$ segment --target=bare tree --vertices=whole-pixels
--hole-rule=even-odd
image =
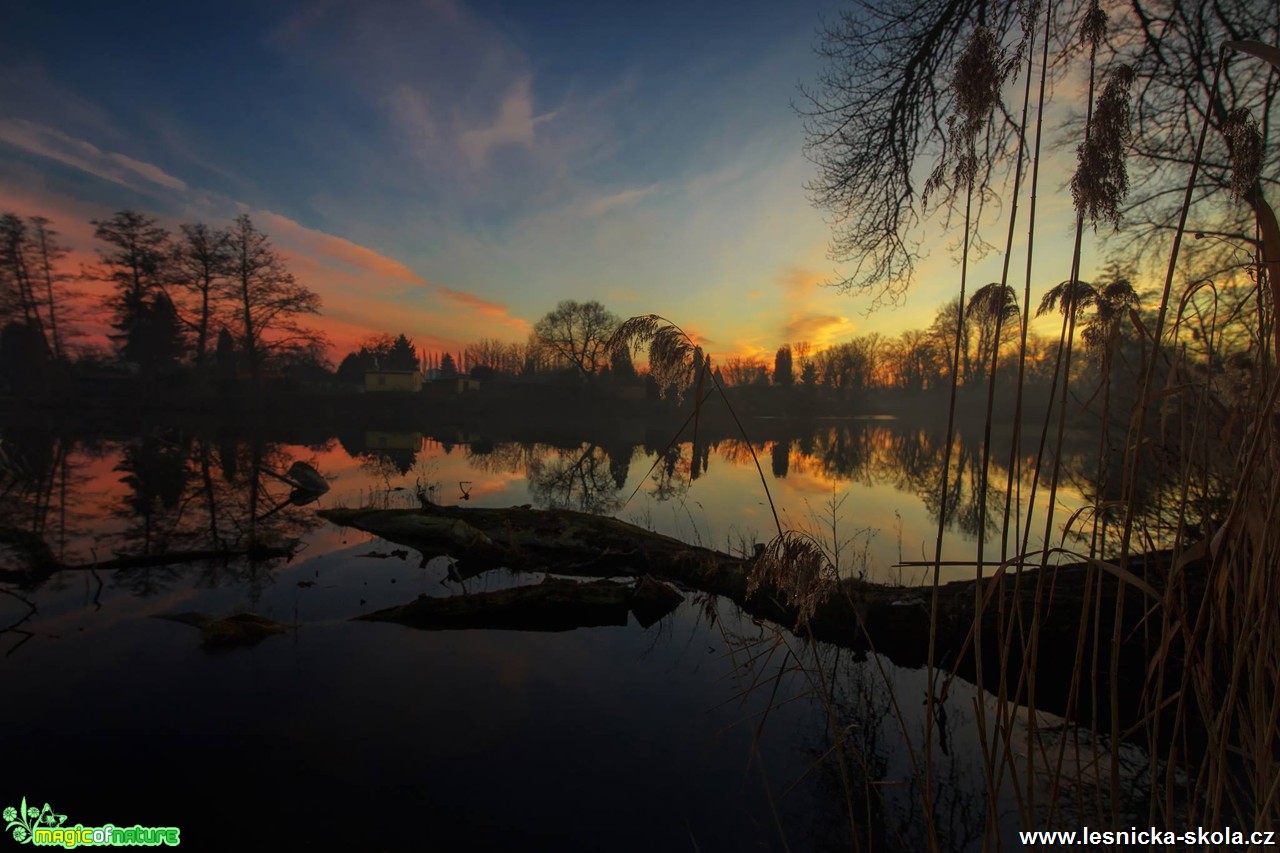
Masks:
[[[1280,80],[1264,63],[1227,51],[1216,91],[1214,67],[1220,48],[1230,40],[1280,41],[1280,21],[1273,4],[1251,0],[1135,0],[1106,6],[1113,18],[1108,26],[1096,0],[1076,0],[1051,6],[1050,20],[1039,3],[989,3],[984,0],[854,0],[851,8],[821,30],[818,54],[827,62],[815,85],[803,89],[798,111],[806,122],[806,152],[818,171],[808,188],[815,203],[832,214],[831,257],[854,264],[852,272],[835,283],[846,291],[873,293],[877,301],[895,301],[906,291],[922,249],[912,236],[925,215],[926,187],[917,182],[937,161],[955,155],[951,121],[955,121],[958,61],[975,30],[993,32],[1001,47],[1001,80],[1025,72],[1030,38],[1035,37],[1034,56],[1047,46],[1050,88],[1082,45],[1082,21],[1093,24],[1098,63],[1132,68],[1135,131],[1129,144],[1133,195],[1118,209],[1121,230],[1116,247],[1138,257],[1161,251],[1176,223],[1198,130],[1206,116],[1210,127],[1190,230],[1225,238],[1191,246],[1220,269],[1230,264],[1241,243],[1253,244],[1252,211],[1230,204],[1231,156],[1241,138],[1242,114],[1259,121],[1262,174],[1243,194],[1252,204],[1264,187],[1276,187],[1280,149],[1271,128]],[[999,102],[973,161],[976,205],[1001,189],[1016,160],[1011,155],[1022,128]],[[1082,131],[1083,117],[1068,119],[1068,129]]]
[[[209,350],[213,313],[219,294],[225,292],[227,280],[231,272],[232,253],[227,232],[211,228],[203,223],[181,225],[182,235],[174,245],[172,261],[175,283],[188,293],[194,303],[187,313],[195,315],[183,319],[196,335],[195,350],[195,362],[197,369],[203,367]]]
[[[226,285],[227,298],[237,330],[237,342],[245,357],[254,383],[260,382],[265,358],[273,353],[310,344],[318,334],[300,325],[299,316],[319,313],[321,303],[318,295],[295,280],[265,234],[257,230],[248,215],[241,214],[228,232],[231,255],[230,277]]]
[[[0,217],[0,309],[4,309],[4,322],[17,321],[21,316],[21,322],[29,326],[39,322],[38,301],[35,295],[32,273],[29,266],[31,237],[26,223],[15,214],[9,213]]]
[[[117,213],[108,220],[91,220],[96,227],[95,236],[107,244],[109,248],[98,250],[103,265],[99,270],[101,277],[115,285],[117,293],[114,299],[117,304],[127,297],[139,303],[152,296],[155,291],[163,288],[169,249],[170,234],[153,218],[131,210],[125,210]]]
[[[44,310],[49,326],[49,337],[52,353],[57,360],[62,361],[66,355],[64,342],[68,335],[67,310],[72,295],[64,289],[69,276],[57,268],[69,251],[58,239],[59,234],[50,227],[50,220],[42,216],[33,216],[28,219],[31,230],[30,245],[32,256],[29,266],[43,293]]]
[[[567,365],[577,369],[583,377],[591,378],[608,362],[608,343],[621,321],[597,301],[583,303],[567,300],[561,302],[535,325],[534,330],[539,340]]]

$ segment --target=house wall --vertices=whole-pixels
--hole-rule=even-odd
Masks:
[[[369,392],[416,392],[421,390],[423,380],[418,372],[404,372],[370,371],[365,374],[365,389]]]

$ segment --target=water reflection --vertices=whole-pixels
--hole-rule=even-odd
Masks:
[[[5,496],[0,514],[0,532],[7,547],[3,562],[4,578],[32,586],[62,572],[112,567],[114,583],[140,596],[157,595],[196,567],[203,585],[241,582],[292,549],[318,524],[310,507],[296,506],[295,493],[279,476],[298,456],[298,449],[257,438],[242,440],[229,436],[199,437],[177,430],[163,430],[119,441],[91,440],[11,431],[2,435],[6,461],[1,488]]]
[[[670,435],[488,438],[458,431],[352,429],[307,445],[277,435],[166,429],[113,437],[7,429],[0,433],[0,545],[14,608],[4,652],[33,672],[100,665],[116,679],[135,675],[129,649],[146,647],[145,664],[169,676],[193,719],[215,702],[239,708],[244,685],[235,665],[201,664],[221,685],[209,691],[183,674],[194,665],[166,630],[129,617],[197,608],[222,613],[247,606],[311,629],[253,650],[255,668],[295,685],[308,704],[258,684],[253,703],[265,696],[292,721],[320,707],[332,722],[300,735],[247,701],[239,714],[259,737],[315,773],[334,772],[315,745],[339,740],[354,754],[394,767],[406,744],[378,739],[387,725],[359,714],[374,694],[394,714],[396,732],[419,732],[428,716],[465,733],[436,739],[413,737],[410,747],[423,766],[449,747],[466,754],[451,766],[467,791],[485,791],[492,775],[465,766],[477,752],[500,762],[525,755],[529,767],[550,765],[564,749],[591,760],[621,748],[628,769],[648,756],[679,754],[667,742],[639,741],[657,712],[635,700],[629,667],[644,666],[659,704],[681,694],[679,723],[751,693],[750,711],[721,712],[715,724],[763,719],[770,688],[783,700],[816,688],[832,697],[828,707],[797,701],[793,718],[770,710],[768,726],[794,725],[787,738],[807,744],[807,759],[768,780],[779,796],[802,778],[824,790],[801,804],[782,796],[781,820],[793,849],[924,849],[923,732],[932,726],[935,771],[929,796],[942,850],[978,850],[989,827],[1016,828],[1018,779],[990,795],[983,763],[1018,739],[979,721],[977,706],[994,700],[957,681],[936,720],[925,720],[926,675],[877,657],[797,642],[709,600],[703,613],[717,617],[700,625],[693,605],[651,635],[593,634],[587,639],[514,639],[494,634],[404,639],[345,621],[356,612],[402,602],[409,594],[444,594],[445,568],[400,559],[366,560],[316,521],[310,507],[293,506],[289,487],[274,476],[301,459],[335,480],[331,503],[413,506],[421,489],[438,501],[629,514],[647,506],[649,525],[675,535],[718,539],[751,522],[767,537],[772,520],[762,503],[757,463],[787,520],[805,520],[812,500],[831,500],[850,527],[886,534],[867,546],[882,580],[915,540],[932,542],[938,520],[942,435],[931,427],[895,422],[848,421],[771,427],[756,441],[704,431],[694,440],[671,442]],[[945,526],[952,555],[967,556],[977,535],[999,538],[1008,461],[993,463],[984,514],[980,509],[980,444],[962,435],[953,446]],[[78,663],[66,649],[93,659],[72,626],[106,597],[107,624],[99,628],[116,655],[109,662]],[[1073,487],[1059,492],[1063,501],[1083,502],[1097,456],[1068,444],[1061,465]],[[559,742],[527,721],[560,718],[559,692],[599,703],[598,715],[578,711]],[[1138,779],[1157,776],[1140,752],[1126,751],[1124,784],[1137,814],[1145,801]],[[1079,744],[1079,732],[1045,721],[1039,731],[1059,740],[1037,749],[1049,757],[1068,736],[1073,757],[1107,748]],[[506,738],[470,723],[514,707],[513,700],[543,710],[543,716],[513,711],[502,723],[524,736]],[[14,725],[60,719],[36,697],[9,710]],[[491,669],[506,680],[472,703],[452,704],[452,693],[488,683]],[[1179,521],[1157,486],[1147,486],[1151,505],[1166,525]],[[734,689],[728,700],[706,685],[729,677],[720,653],[732,653]],[[406,684],[404,672],[422,673],[425,660],[450,695],[432,692],[429,679]],[[742,782],[721,768],[687,767],[681,780],[720,772],[726,791]],[[214,746],[174,741],[172,748],[219,761]],[[1086,805],[1058,808],[1059,823],[1078,826]],[[275,549],[302,544],[306,562],[287,564]],[[154,711],[125,703],[119,718],[153,720]],[[346,758],[361,779],[389,772]],[[1033,446],[1014,456],[1022,473],[1032,469]],[[165,561],[162,555],[200,552],[199,561]],[[287,808],[315,814],[317,805],[294,798]],[[717,824],[705,823],[695,831],[706,846]],[[749,724],[738,748],[751,749],[755,733]],[[575,667],[586,675],[570,684],[560,673]],[[511,582],[488,572],[476,585]],[[114,571],[96,571],[107,560],[125,561]],[[70,642],[27,643],[36,634]],[[419,799],[400,799],[397,807],[421,808]],[[1029,477],[1014,477],[1026,500]],[[480,800],[459,794],[449,807]],[[555,823],[531,808],[528,820]],[[611,656],[600,650],[604,641],[622,650]],[[643,793],[662,787],[646,776]]]
[[[865,531],[866,576],[887,581],[913,578],[893,564],[931,558],[942,506],[942,431],[927,425],[877,420],[761,425],[759,440],[701,430],[696,440],[678,440],[658,429],[642,435],[604,434],[580,440],[501,440],[470,431],[339,429],[332,438],[303,446],[271,435],[165,429],[120,438],[33,430],[0,430],[6,459],[0,520],[9,548],[45,563],[83,562],[195,549],[230,555],[302,539],[314,522],[308,510],[282,504],[289,489],[271,476],[305,460],[334,479],[333,502],[413,507],[419,499],[493,506],[520,505],[613,514],[676,536],[709,544],[769,539],[774,527],[760,480],[764,478],[785,525],[811,528],[835,495],[841,496],[839,526]],[[1035,514],[1028,513],[1036,448],[1030,435],[1016,454],[998,454],[989,467],[986,499],[981,493],[981,445],[963,432],[955,438],[946,486],[943,560],[970,560],[977,537],[985,537],[991,561],[1019,552],[1024,532],[1030,549],[1039,548],[1048,498],[1046,483],[1035,484]],[[1065,539],[1084,550],[1097,540],[1091,514],[1072,515],[1093,499],[1098,456],[1085,438],[1065,442],[1056,500],[1057,538],[1063,521],[1073,520]],[[1186,514],[1222,512],[1196,495],[1222,493],[1209,484],[1193,483],[1185,502],[1147,479],[1139,494],[1148,546],[1157,546],[1170,531],[1196,522]],[[1113,509],[1096,514],[1099,533],[1114,531]],[[1105,465],[1103,500],[1114,497],[1115,472]],[[972,574],[957,565],[944,571],[944,580]],[[1006,508],[1005,481],[1013,482],[1013,502]],[[162,583],[158,569],[139,584]],[[1000,541],[1008,512],[1010,534]]]

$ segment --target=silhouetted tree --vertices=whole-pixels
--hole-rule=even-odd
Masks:
[[[319,314],[320,300],[318,295],[295,280],[265,234],[257,230],[248,215],[242,213],[229,231],[229,241],[232,255],[230,280],[227,287],[228,299],[236,325],[239,344],[255,386],[260,381],[265,357],[286,348],[293,348],[314,339],[317,333],[298,324],[300,315]]]
[[[591,378],[607,362],[608,342],[619,324],[618,318],[597,301],[582,303],[565,300],[535,324],[534,330],[541,342],[567,365],[575,369],[585,378]]]
[[[384,368],[394,370],[417,370],[419,361],[417,351],[412,342],[402,333],[394,341],[386,357]]]
[[[45,217],[33,216],[24,221],[12,213],[0,217],[0,327],[16,321],[27,327],[23,347],[31,346],[35,336],[39,337],[44,351],[60,362],[66,358],[65,342],[68,336],[67,313],[72,294],[65,290],[66,275],[58,267],[68,252]]]
[[[976,344],[972,365],[975,374],[973,380],[979,382],[985,381],[990,365],[1003,344],[1017,341],[1020,337],[1020,315],[1016,295],[1011,288],[994,282],[976,290],[970,298],[965,321],[977,331]]]
[[[729,357],[724,364],[724,377],[728,379],[729,384],[736,386],[741,386],[759,383],[762,373],[767,384],[768,371],[764,363],[757,359],[744,357]]]
[[[69,276],[56,268],[68,255],[68,248],[58,240],[58,233],[49,227],[50,221],[42,216],[29,217],[32,234],[33,274],[42,286],[45,315],[49,327],[51,350],[56,360],[63,361],[66,357],[65,341],[71,336],[67,320],[70,300],[73,295],[64,289]]]
[[[801,372],[801,381],[803,385],[807,390],[811,390],[815,388],[817,384],[817,370],[816,366],[812,361],[808,361],[804,365]]]
[[[773,375],[773,383],[788,389],[794,384],[792,351],[790,345],[784,345],[776,351]]]
[[[1036,58],[1045,38],[1044,4],[992,4],[976,0],[856,0],[821,31],[818,52],[827,62],[815,86],[803,92],[807,155],[818,165],[818,174],[808,187],[815,202],[833,213],[832,257],[855,264],[842,286],[893,300],[905,291],[924,246],[911,236],[926,211],[918,174],[951,144],[958,99],[949,81],[965,48],[979,29],[994,34],[1003,59],[1013,59],[1031,31],[1036,31],[1037,49],[1020,55]],[[1132,229],[1124,248],[1138,256],[1163,251],[1174,228],[1188,169],[1197,153],[1190,143],[1207,116],[1209,131],[1197,184],[1196,216],[1233,239],[1184,244],[1182,253],[1216,252],[1215,267],[1226,268],[1225,257],[1238,250],[1236,239],[1254,240],[1253,210],[1229,204],[1233,114],[1244,108],[1257,117],[1270,116],[1280,88],[1280,78],[1258,59],[1227,50],[1215,75],[1220,50],[1228,40],[1254,40],[1273,46],[1280,38],[1273,4],[1244,0],[1184,4],[1158,0],[1134,0],[1121,4],[1098,4],[1096,0],[1070,0],[1053,8],[1049,80],[1069,79],[1063,67],[1086,39],[1097,47],[1097,65],[1126,64],[1132,71],[1134,125],[1142,130],[1129,149],[1134,193],[1119,212]],[[974,184],[987,198],[1013,168],[1012,151],[1019,133],[1014,110],[998,104],[972,163]],[[1276,176],[1280,147],[1267,143],[1263,148],[1261,176]],[[995,90],[1015,73],[1026,74],[1026,62],[999,62]],[[1245,197],[1253,205],[1259,196],[1257,180]],[[1026,16],[1028,10],[1042,11],[1038,21]],[[986,82],[969,80],[969,93]],[[1116,17],[1108,23],[1101,6]]]
[[[960,324],[959,362],[956,366],[961,383],[968,383],[973,375],[972,326],[968,323],[960,323],[962,312],[959,299],[957,296],[938,308],[933,322],[929,329],[933,346],[938,352],[947,354],[944,361],[949,376],[952,367],[950,363],[955,352],[955,340],[957,325]]]
[[[147,372],[154,372],[174,362],[181,355],[182,345],[176,313],[164,289],[171,252],[169,234],[155,219],[132,210],[123,210],[107,220],[93,220],[96,237],[109,246],[99,250],[101,265],[97,271],[99,277],[114,284],[114,294],[106,300],[116,317],[113,325],[118,333],[110,335],[126,361],[134,362]]]
[[[446,352],[441,359],[440,368],[440,376],[443,378],[455,378],[458,374],[458,370],[452,354]]]
[[[220,390],[225,393],[231,389],[237,378],[237,357],[234,338],[227,328],[223,326],[219,333],[214,358]]]
[[[0,312],[0,318],[6,323],[18,321],[25,325],[38,324],[39,316],[31,273],[29,268],[30,238],[26,223],[15,214],[7,213],[0,217]]]
[[[348,384],[362,384],[364,375],[366,369],[360,354],[356,352],[349,352],[340,363],[336,373],[338,381]]]
[[[192,316],[184,322],[195,333],[194,357],[197,368],[203,367],[209,347],[215,303],[220,296],[225,297],[232,259],[228,234],[201,223],[181,225],[182,236],[174,244],[172,260],[175,283],[189,294],[193,303],[190,312]]]
[[[611,352],[609,358],[609,365],[614,378],[622,380],[631,380],[636,378],[637,374],[634,366],[629,348],[625,347],[618,347]]]

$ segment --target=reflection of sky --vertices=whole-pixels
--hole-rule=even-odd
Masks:
[[[69,269],[94,262],[93,220],[127,207],[153,212],[170,228],[196,219],[221,224],[246,211],[285,254],[294,273],[323,296],[323,326],[343,353],[371,331],[406,332],[421,345],[452,350],[479,338],[523,339],[534,322],[562,299],[598,299],[619,315],[660,312],[699,335],[710,353],[765,355],[787,342],[832,343],[859,333],[928,325],[936,306],[956,292],[960,278],[951,247],[959,235],[932,217],[913,237],[930,253],[902,312],[867,316],[870,304],[818,287],[838,272],[826,256],[829,228],[802,189],[815,172],[803,155],[804,127],[790,105],[822,69],[812,50],[819,24],[841,10],[837,0],[619,4],[515,3],[504,0],[262,4],[237,1],[219,4],[78,4],[74,15],[53,4],[26,3],[8,11],[0,40],[0,196],[7,211],[48,216],[74,249]],[[1061,254],[1071,217],[1066,184],[1074,160],[1069,146],[1044,157],[1038,228],[1046,236],[1033,281],[1035,295],[1069,275]],[[1000,253],[992,253],[971,272],[974,287],[999,277]],[[99,342],[108,329],[96,310],[83,323]],[[1001,242],[1004,225],[989,221],[985,236]],[[98,296],[104,285],[87,281],[83,289]]]
[[[751,673],[736,670],[734,635],[762,633],[725,605],[711,629],[691,604],[646,631],[635,625],[549,634],[497,631],[421,632],[399,626],[348,621],[352,615],[445,591],[442,566],[366,558],[367,542],[276,567],[255,595],[246,581],[206,588],[189,566],[165,594],[141,598],[115,583],[111,572],[94,606],[79,589],[44,587],[32,594],[41,611],[22,626],[34,636],[18,647],[14,633],[2,636],[6,678],[22,686],[0,708],[0,728],[23,733],[5,755],[26,769],[27,797],[42,796],[77,821],[179,825],[186,843],[201,848],[258,849],[243,838],[242,809],[252,809],[253,832],[266,831],[273,849],[324,842],[348,849],[411,849],[428,833],[433,843],[459,849],[676,850],[695,836],[704,848],[751,849],[776,839],[777,827],[751,819],[775,806],[789,833],[806,833],[815,813],[828,807],[812,780],[804,781],[824,717],[814,702],[780,703],[755,751],[755,725],[771,691],[750,689]],[[190,611],[223,614],[247,609],[298,627],[251,648],[206,655],[194,628],[155,616]],[[804,680],[794,672],[779,682],[783,700],[802,694]],[[0,614],[7,622],[12,599],[3,599]],[[490,580],[474,579],[467,589],[482,590]]]
[[[599,849],[669,849],[698,839],[700,849],[746,849],[775,838],[772,822],[755,820],[776,805],[793,843],[824,814],[840,814],[809,765],[825,748],[823,709],[809,702],[781,702],[770,712],[759,756],[751,745],[775,672],[737,637],[773,643],[768,633],[721,603],[714,629],[699,619],[694,601],[651,629],[605,628],[554,634],[493,631],[419,632],[393,625],[350,622],[352,616],[424,596],[457,593],[441,560],[424,566],[364,534],[326,525],[305,534],[305,548],[287,562],[212,577],[199,564],[155,571],[164,583],[139,596],[125,573],[64,572],[30,594],[39,610],[0,643],[8,682],[23,685],[0,708],[0,730],[25,733],[6,757],[25,769],[24,783],[76,819],[181,826],[190,842],[228,831],[226,815],[247,801],[266,813],[255,823],[333,838],[354,839],[371,814],[391,815],[379,825],[393,825],[404,814],[461,850],[489,840],[498,848]],[[771,519],[746,445],[722,440],[712,452],[709,467],[678,500],[654,501],[647,454],[635,452],[620,497],[643,487],[621,516],[716,548],[770,535]],[[390,474],[332,441],[320,449],[285,445],[280,460],[307,459],[334,482],[321,505],[412,505],[414,482],[440,483],[441,502],[454,503],[457,482],[470,480],[474,505],[501,506],[529,501],[526,472],[475,459],[466,445],[423,441],[409,472]],[[863,757],[882,763],[883,809],[910,834],[922,826],[906,741],[920,733],[925,672],[843,653],[837,689]],[[793,452],[786,478],[770,473],[771,445],[755,445],[785,524],[822,526],[822,503],[835,491],[846,532],[875,528],[869,548],[875,577],[897,558],[896,521],[901,516],[905,558],[916,545],[931,555],[934,526],[920,500],[882,481],[823,475],[818,460]],[[960,838],[980,825],[985,813],[972,685],[957,682],[951,690],[950,753],[937,755],[939,812]],[[224,615],[249,609],[298,628],[250,649],[206,656],[193,627],[150,617],[192,611]],[[119,446],[108,443],[71,460],[83,477],[81,509],[96,498],[120,499]],[[501,588],[514,580],[496,571],[464,582],[466,592]],[[777,683],[785,700],[809,687],[795,670]],[[6,625],[25,613],[19,600],[0,596],[0,618]],[[949,533],[944,560],[969,555],[973,544]],[[881,677],[893,684],[899,710],[891,710]],[[775,798],[772,805],[760,786],[761,761]],[[110,548],[110,529],[84,528]],[[891,444],[873,433],[865,446],[882,450]],[[538,445],[536,455],[573,452]]]
[[[783,528],[805,530],[827,545],[841,543],[841,569],[874,580],[911,583],[927,576],[923,568],[893,568],[900,561],[932,561],[938,526],[927,504],[913,488],[934,488],[930,479],[908,489],[892,448],[896,427],[869,425],[853,439],[861,452],[858,470],[839,470],[839,465],[804,453],[791,441],[785,477],[772,472],[774,442],[753,445]],[[318,448],[281,445],[282,470],[292,460],[308,461],[331,481],[331,490],[318,501],[319,507],[416,507],[418,488],[426,488],[435,503],[498,507],[557,501],[556,506],[582,507],[582,479],[566,478],[562,491],[535,488],[530,475],[570,465],[592,447],[556,448],[545,445],[495,445],[490,453],[473,452],[470,446],[425,439],[418,432],[396,436],[396,444],[419,449],[396,451],[395,459],[405,472],[374,451],[347,450],[335,440]],[[711,449],[707,470],[690,483],[691,446],[683,443],[673,478],[664,478],[664,463],[639,450],[633,451],[623,487],[616,487],[606,447],[590,451],[599,464],[590,505],[609,508],[623,520],[703,546],[736,553],[772,538],[777,528],[747,444],[723,439]],[[111,516],[129,492],[117,468],[120,448],[107,445],[97,457],[73,452],[70,463],[79,484],[71,493],[78,520],[69,532],[68,553],[85,560],[95,553],[102,559],[122,546],[119,538],[127,520]],[[365,538],[363,534],[325,524],[305,534],[306,554],[314,556]],[[943,561],[973,559],[975,539],[952,526],[944,532]],[[201,481],[195,476],[188,482],[183,524],[197,533],[201,528]],[[1085,501],[1076,491],[1059,488],[1057,525]],[[262,482],[278,500],[288,495],[288,488],[267,477]],[[972,569],[944,567],[943,580],[969,578]],[[986,560],[999,562],[998,536],[988,537]],[[995,489],[1003,490],[1005,469],[993,465],[991,479]],[[1037,519],[1043,519],[1048,499],[1042,487],[1037,494]],[[849,441],[828,440],[818,436],[816,446],[851,447]],[[1033,522],[1032,548],[1038,548],[1044,522]],[[987,509],[998,526],[1003,513],[998,503]],[[542,462],[535,471],[525,467],[535,460]],[[971,497],[967,478],[961,494]]]

